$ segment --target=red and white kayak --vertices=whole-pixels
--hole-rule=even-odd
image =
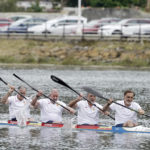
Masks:
[[[53,123],[52,124],[39,122],[29,121],[27,121],[26,124],[28,126],[32,126],[41,127],[39,126],[43,127],[47,127],[58,128],[62,128],[63,126],[63,124]],[[18,126],[17,121],[13,121],[7,120],[9,121],[0,121],[0,125],[7,125],[14,126]]]

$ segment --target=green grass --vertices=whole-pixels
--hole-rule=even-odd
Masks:
[[[72,57],[67,57],[63,62],[62,60],[62,65],[83,65],[84,63],[79,60],[76,59]]]
[[[127,42],[105,41],[84,41],[86,40],[78,41],[56,41],[22,40],[6,40],[2,39],[4,40],[0,40],[0,63],[17,63],[40,64],[45,64],[68,65],[89,65],[106,66],[113,65],[137,67],[150,67],[150,43],[148,42],[139,43],[135,42]],[[118,53],[116,56],[116,52]]]
[[[12,63],[16,62],[17,64],[18,60],[17,60],[12,56],[0,56],[0,63]]]

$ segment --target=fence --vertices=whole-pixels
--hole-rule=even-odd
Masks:
[[[129,27],[125,26],[121,26],[120,30],[115,30],[111,33],[110,31],[109,33],[101,28],[94,27],[90,28],[86,26],[83,24],[79,26],[75,25],[66,25],[63,24],[55,27],[52,27],[53,30],[48,30],[48,28],[45,24],[45,29],[40,33],[34,33],[30,31],[28,31],[28,25],[26,25],[26,29],[21,30],[19,29],[13,30],[10,28],[6,29],[8,30],[4,32],[0,32],[0,38],[11,39],[29,39],[48,40],[52,40],[52,39],[56,40],[60,40],[64,39],[69,40],[109,40],[128,41],[149,41],[150,39],[150,25],[145,25],[131,26]],[[79,28],[79,32],[77,34],[77,28]],[[128,31],[127,29],[128,27]]]

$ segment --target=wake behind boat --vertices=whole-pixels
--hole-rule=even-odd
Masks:
[[[70,126],[71,129],[76,130],[85,130],[101,132],[105,132],[120,133],[149,133],[150,135],[150,128],[146,127],[139,125],[141,126],[131,127],[123,127],[107,126],[103,126],[87,125],[78,125],[74,124]],[[35,122],[31,121],[30,123],[29,121],[25,123],[27,124],[25,125],[30,126],[41,127],[58,128],[63,128],[64,126],[64,124],[53,123],[49,124],[50,123]],[[0,125],[1,125],[18,126],[17,121],[13,121],[7,120],[9,121],[0,121]]]

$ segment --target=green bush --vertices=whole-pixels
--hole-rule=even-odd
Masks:
[[[82,5],[84,6],[99,7],[111,7],[109,8],[114,7],[119,7],[117,6],[122,7],[133,7],[131,6],[145,7],[147,2],[147,0],[82,0]],[[78,1],[71,0],[67,2],[67,5],[70,6],[76,6],[78,5]]]
[[[16,64],[17,60],[12,56],[0,56],[0,63],[14,63],[15,62]]]
[[[16,4],[18,0],[0,0],[0,12],[16,12],[18,9],[16,5]]]
[[[72,57],[66,57],[68,58],[64,58],[66,59],[62,61],[62,65],[80,65],[84,64],[80,61]]]
[[[34,57],[32,56],[28,56],[24,58],[21,60],[21,63],[36,63],[36,61]]]

